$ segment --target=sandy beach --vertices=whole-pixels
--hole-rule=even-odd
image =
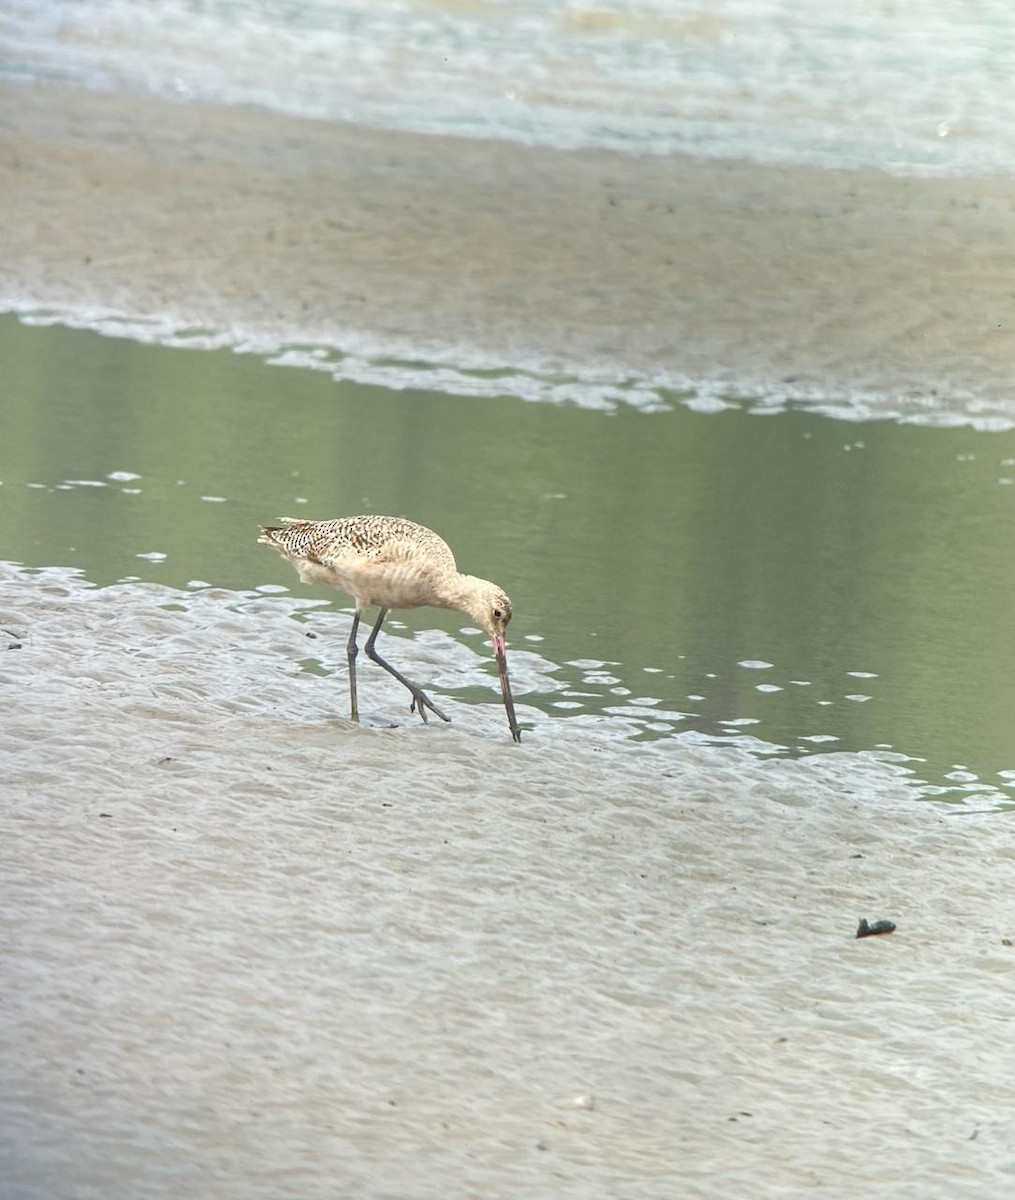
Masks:
[[[0,103],[0,172],[4,249],[0,299],[7,306],[146,318],[169,329],[220,332],[238,341],[307,342],[375,357],[396,356],[487,367],[516,367],[678,384],[725,386],[733,393],[863,399],[877,410],[1013,416],[1015,199],[1010,179],[903,179],[873,172],[767,167],[679,158],[638,159],[601,151],[560,152],[495,142],[409,135],[266,113],[45,86],[4,86]]]

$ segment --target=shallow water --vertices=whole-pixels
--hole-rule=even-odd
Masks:
[[[925,173],[1008,172],[1015,153],[1010,8],[1001,1],[928,0],[919,6],[882,4],[831,6],[810,0],[724,0],[705,5],[688,0],[630,0],[613,4],[554,3],[549,0],[462,3],[458,0],[306,0],[298,5],[276,0],[67,0],[41,5],[29,0],[9,0],[4,13],[1,71],[9,77],[60,80],[113,89],[141,90],[220,103],[253,104],[302,115],[430,132],[501,138],[560,147],[605,146],[640,153],[672,152]]]
[[[768,753],[879,752],[905,762],[924,793],[1003,805],[1015,784],[1015,625],[1012,621],[1015,435],[870,422],[845,424],[795,410],[768,417],[734,408],[706,415],[675,404],[665,413],[614,412],[360,386],[230,353],[168,350],[61,328],[35,328],[6,317],[0,324],[0,346],[8,377],[0,476],[5,513],[0,557],[34,566],[74,565],[96,584],[139,578],[183,588],[289,589],[334,611],[348,603],[335,593],[301,587],[289,567],[255,542],[257,524],[288,514],[324,517],[366,511],[405,513],[438,529],[455,549],[463,569],[496,579],[513,597],[512,669],[526,704],[560,721],[610,717],[625,737],[715,741]],[[408,627],[440,642],[428,682],[438,694],[490,701],[495,675],[464,680],[440,657],[463,639],[482,656],[486,642],[453,613],[401,614]],[[334,712],[345,713],[343,624],[335,623],[299,658],[304,671],[334,675]]]

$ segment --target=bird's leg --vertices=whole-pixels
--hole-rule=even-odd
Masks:
[[[347,653],[349,672],[349,680],[351,704],[351,718],[355,721],[359,722],[356,670],[356,660],[358,653],[357,636],[360,619],[360,613],[358,608],[355,613],[350,634],[347,645]]]
[[[426,710],[428,708],[443,721],[450,722],[450,718],[438,708],[433,703],[420,688],[412,683],[396,669],[383,659],[375,650],[374,644],[389,609],[381,608],[376,622],[365,644],[365,651],[370,658],[387,671],[409,690],[413,698],[410,711],[417,711],[424,722],[428,721]]]

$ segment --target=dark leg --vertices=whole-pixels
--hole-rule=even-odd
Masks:
[[[347,654],[349,670],[349,680],[351,703],[351,716],[354,721],[359,721],[357,693],[356,660],[358,653],[357,636],[360,619],[360,614],[357,608],[354,618],[347,646]]]
[[[450,722],[450,718],[437,708],[421,689],[412,683],[396,669],[388,663],[375,651],[374,644],[388,610],[382,607],[376,622],[365,644],[365,651],[371,659],[391,674],[409,690],[414,700],[409,711],[418,711],[425,724],[428,719],[426,713],[427,707],[443,721]]]

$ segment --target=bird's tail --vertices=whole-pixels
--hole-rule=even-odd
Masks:
[[[261,527],[258,542],[278,547],[284,545],[287,535],[291,533],[294,526],[306,525],[311,523],[302,518],[280,517],[281,526],[271,527],[273,526]]]

